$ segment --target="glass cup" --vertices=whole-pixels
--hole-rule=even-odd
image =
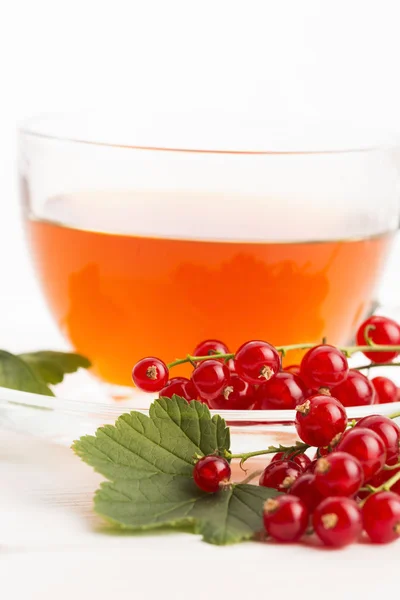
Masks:
[[[23,210],[29,247],[47,302],[58,324],[75,349],[91,359],[95,374],[108,383],[131,386],[131,366],[143,356],[156,355],[169,362],[192,351],[199,341],[208,338],[222,339],[232,351],[248,339],[264,339],[278,345],[320,341],[324,336],[332,344],[345,344],[373,305],[377,282],[399,221],[398,172],[394,147],[387,144],[329,144],[319,129],[323,144],[314,142],[309,128],[287,138],[287,130],[263,123],[201,120],[191,117],[141,116],[139,120],[94,115],[44,116],[21,126],[19,163]],[[288,353],[287,362],[299,361],[299,353]]]

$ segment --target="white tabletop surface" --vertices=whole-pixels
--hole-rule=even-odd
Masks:
[[[183,533],[124,534],[116,536],[92,511],[92,496],[101,478],[75,456],[70,449],[6,431],[0,431],[0,580],[1,598],[37,600],[142,598],[195,599],[233,597],[256,594],[263,598],[272,597],[313,599],[372,598],[376,592],[382,599],[399,585],[400,543],[379,547],[363,544],[350,547],[340,551],[323,551],[301,545],[284,546],[249,542],[229,547],[215,547],[202,542],[200,537]],[[7,284],[0,295],[1,347],[14,351],[41,348],[66,348],[48,314],[36,285],[15,225],[14,262],[3,264]],[[390,286],[394,268],[385,276],[386,303],[393,297],[393,304],[397,303],[398,288]],[[396,264],[399,251],[397,247],[392,263]]]

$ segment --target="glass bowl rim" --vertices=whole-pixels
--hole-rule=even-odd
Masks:
[[[29,392],[24,392],[0,386],[0,404],[10,404],[28,408],[54,411],[77,415],[95,414],[99,416],[116,419],[124,413],[135,411],[148,415],[150,409],[133,406],[124,406],[120,401],[114,405],[100,401],[93,401],[74,399],[57,396],[47,396]],[[229,425],[236,426],[263,424],[285,424],[289,425],[295,422],[296,410],[209,410],[212,415],[219,414]],[[400,402],[351,407],[345,407],[349,420],[357,419],[374,414],[388,416],[395,413],[400,412]]]
[[[101,136],[96,135],[94,139],[87,135],[71,135],[64,133],[52,133],[46,132],[46,124],[55,119],[62,123],[63,119],[77,118],[97,113],[91,111],[79,112],[51,113],[43,113],[27,118],[17,125],[18,134],[48,141],[124,150],[129,150],[174,153],[183,153],[205,155],[209,154],[238,156],[282,156],[335,155],[400,150],[400,136],[385,132],[377,132],[356,131],[358,135],[362,135],[364,140],[369,140],[363,143],[335,144],[330,148],[328,142],[317,148],[313,148],[312,144],[306,149],[296,145],[292,148],[283,146],[282,148],[264,148],[264,141],[259,148],[228,148],[221,144],[214,146],[195,144],[192,148],[191,143],[183,144],[159,144],[125,143],[114,141],[107,141]],[[239,133],[243,125],[239,120],[237,129]],[[351,128],[351,123],[347,123],[340,126]]]

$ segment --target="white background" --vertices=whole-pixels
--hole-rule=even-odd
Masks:
[[[0,5],[0,346],[10,349],[19,345],[22,338],[38,340],[32,346],[61,344],[51,320],[45,310],[25,253],[19,221],[16,172],[16,122],[38,112],[107,107],[118,111],[123,106],[138,110],[146,104],[156,107],[228,106],[233,109],[302,118],[319,115],[322,119],[346,119],[370,127],[380,127],[400,132],[400,4],[397,0],[9,0]],[[302,583],[317,593],[318,571],[326,580],[319,582],[326,597],[362,597],[351,569],[356,566],[364,599],[368,597],[369,581],[357,548],[339,555],[339,573],[332,568],[332,554],[308,554],[306,560],[300,547],[292,548],[290,555],[296,568],[291,568],[287,577],[279,566],[272,567],[276,595],[283,599],[286,583],[293,599],[297,578],[303,570]],[[193,544],[185,558],[181,545],[179,555],[186,577],[185,597],[190,597],[190,569],[199,569],[200,578],[209,574],[216,586],[221,585],[220,595],[233,589],[226,585],[236,550],[219,550]],[[233,572],[246,565],[247,581],[239,582],[241,591],[255,589],[268,593],[268,564],[271,564],[274,547],[268,551],[252,547],[249,555],[244,551]],[[131,594],[141,597],[157,597],[137,594],[137,577],[144,587],[146,577],[155,585],[157,538],[145,538],[151,546],[147,567],[153,564],[153,578],[143,562],[131,579]],[[399,250],[394,254],[382,297],[390,305],[400,303],[396,279]],[[388,567],[379,585],[387,593],[393,580],[388,575],[397,571],[398,559],[390,565],[389,550],[382,557],[382,567]],[[65,583],[57,582],[54,574],[62,575],[65,556],[58,554],[58,570],[50,570],[52,598]],[[33,545],[36,561],[30,572],[28,585],[36,575],[36,587],[40,578],[40,560],[49,560]],[[9,576],[22,583],[18,547]],[[168,598],[181,598],[172,586],[158,591]],[[94,579],[86,581],[88,594],[95,580],[96,565],[92,554],[91,571]],[[288,564],[286,549],[278,548],[279,564]],[[110,559],[108,549],[103,551],[105,569],[100,570],[104,579]],[[364,562],[378,566],[378,548]],[[162,550],[172,561],[169,542],[162,537]],[[201,579],[193,574],[192,588],[200,592]],[[111,569],[116,579],[107,581],[112,590],[122,575]],[[134,570],[135,556],[129,555],[124,567]],[[75,569],[67,582],[80,588]],[[309,572],[315,584],[304,582],[304,573]],[[318,555],[321,567],[312,566]],[[213,598],[209,585],[205,585],[209,597]],[[26,598],[39,597],[27,591]],[[342,595],[341,587],[347,588],[347,595]],[[249,566],[258,566],[253,574]]]

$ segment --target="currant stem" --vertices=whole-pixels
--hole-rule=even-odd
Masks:
[[[266,449],[247,453],[237,454],[232,454],[226,450],[224,454],[225,458],[230,459],[241,459],[241,465],[250,458],[263,455],[270,454],[274,454],[280,452],[289,454],[295,452],[302,453],[306,451],[310,446],[304,443],[298,442],[296,445],[287,447],[283,446],[275,447],[276,446],[271,446]]]
[[[400,462],[393,465],[386,465],[384,466],[384,470],[388,471],[398,469],[400,468]]]
[[[400,346],[392,345],[383,345],[370,343],[362,346],[350,346],[338,347],[347,357],[351,357],[355,352],[371,352],[372,349],[375,352],[390,352],[395,351],[400,352]],[[189,354],[184,358],[175,360],[167,365],[169,369],[181,364],[188,363],[195,365],[199,362],[211,359],[221,359],[229,360],[235,357],[235,353],[216,353],[204,356],[193,356]],[[295,344],[283,346],[276,346],[276,350],[284,356],[288,352],[294,350],[307,350],[315,347],[316,343],[301,343],[299,344]],[[360,370],[380,366],[400,366],[400,363],[377,364],[371,363],[373,364],[354,368]]]
[[[400,479],[400,471],[399,471],[393,475],[390,479],[380,486],[375,488],[375,487],[367,485],[365,488],[360,488],[364,491],[370,491],[372,495],[373,494],[384,491],[390,491],[390,490]],[[370,496],[369,496],[363,500],[360,504],[360,507],[364,505],[366,501]]]
[[[215,353],[205,356],[192,356],[188,354],[185,358],[181,359],[177,359],[167,365],[169,370],[170,369],[175,366],[189,362],[194,366],[198,362],[215,358],[223,358],[228,360],[235,357],[234,353],[229,353],[225,354],[219,353]]]
[[[400,470],[381,486],[376,490],[378,491],[389,491],[400,479]]]

